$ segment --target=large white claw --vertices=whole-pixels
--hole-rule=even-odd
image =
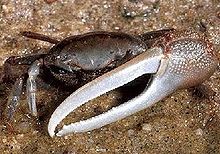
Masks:
[[[145,52],[117,68],[99,77],[83,86],[73,93],[61,103],[52,115],[49,121],[48,128],[49,134],[52,138],[55,134],[55,130],[57,126],[69,113],[73,111],[78,107],[95,98],[107,92],[124,85],[138,77],[148,73],[153,74],[157,73],[160,65],[161,65],[161,61],[164,57],[161,48],[156,47],[151,49],[147,52]],[[61,136],[73,132],[83,132],[92,130],[103,126],[116,121],[134,113],[143,109],[167,95],[167,93],[162,94],[158,92],[159,88],[163,93],[165,91],[158,87],[158,85],[162,85],[156,82],[163,82],[157,78],[151,85],[149,89],[145,91],[139,96],[119,106],[112,109],[107,112],[95,117],[91,118],[87,120],[74,123],[63,127],[56,135]],[[158,96],[148,96],[152,94]],[[157,99],[154,98],[157,97]]]
[[[146,108],[156,102],[162,99],[177,89],[186,88],[198,85],[199,84],[210,77],[215,71],[219,62],[211,44],[207,39],[194,32],[188,31],[183,31],[183,32],[172,35],[173,41],[166,45],[166,56],[164,56],[161,48],[157,47],[153,48],[115,69],[101,76],[80,88],[66,99],[55,111],[52,115],[48,127],[48,132],[52,138],[55,134],[54,132],[57,125],[71,112],[78,107],[92,99],[93,99],[107,92],[123,85],[144,74],[150,73],[155,75],[154,76],[149,85],[140,95],[123,104],[108,111],[102,114],[89,119],[71,124],[63,127],[57,134],[59,136],[74,132],[83,132],[92,130],[103,126],[121,119],[141,110]]]

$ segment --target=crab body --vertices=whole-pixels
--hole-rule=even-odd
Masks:
[[[147,47],[140,39],[124,33],[108,32],[92,32],[81,35],[68,37],[51,48],[47,56],[44,57],[44,66],[56,79],[65,83],[69,86],[80,86],[109,70],[114,68],[120,65],[129,59],[145,51]]]

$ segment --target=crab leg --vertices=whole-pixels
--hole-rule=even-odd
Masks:
[[[26,88],[27,93],[27,97],[29,108],[30,111],[33,116],[37,116],[36,98],[36,92],[37,88],[36,85],[36,81],[35,81],[37,76],[39,75],[39,69],[40,63],[38,60],[34,62],[29,69],[28,72],[29,78],[28,76]]]
[[[17,106],[18,106],[19,100],[20,102],[20,97],[22,92],[23,84],[24,77],[23,76],[19,78],[18,78],[15,83],[14,82],[13,88],[9,96],[7,106],[7,117],[10,121],[12,119]]]
[[[72,94],[55,110],[50,119],[48,126],[48,131],[51,137],[53,137],[55,133],[55,130],[57,126],[67,115],[78,107],[95,98],[107,92],[124,85],[125,84],[144,74],[151,73],[155,73],[157,72],[163,57],[162,50],[161,48],[155,47],[145,52],[126,63],[111,71],[107,73],[88,83],[76,91]],[[103,124],[97,124],[100,126],[96,127],[85,128],[84,132],[85,131],[94,129],[115,121],[114,119],[110,118],[108,122],[100,122]],[[58,135],[63,135],[70,132],[80,131],[73,128],[68,127],[68,131],[64,128]],[[107,116],[103,117],[109,117],[109,112],[107,112]],[[139,102],[140,98],[134,101]],[[123,105],[128,109],[127,105]],[[121,112],[121,114],[125,114],[125,112]],[[76,124],[79,126],[81,125],[81,121],[80,124]],[[102,116],[98,116],[99,119]],[[140,97],[143,99],[143,96]]]
[[[21,34],[23,36],[30,38],[39,40],[48,42],[54,44],[60,43],[58,42],[60,41],[54,38],[50,37],[49,37],[45,35],[29,31],[22,31]]]

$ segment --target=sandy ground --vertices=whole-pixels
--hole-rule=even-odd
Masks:
[[[220,153],[220,69],[218,68],[215,74],[199,88],[195,89],[177,91],[177,92],[157,103],[153,106],[127,118],[104,127],[87,133],[75,134],[59,138],[50,138],[47,132],[47,126],[49,118],[55,108],[68,94],[47,85],[43,85],[38,92],[37,96],[39,113],[39,118],[35,119],[29,115],[24,94],[13,121],[7,122],[4,117],[1,117],[0,132],[0,153],[72,153],[130,153],[134,154],[149,153]],[[45,49],[50,48],[51,44],[40,41],[28,39],[20,36],[19,32],[25,30],[37,32],[60,39],[64,38],[71,35],[75,35],[97,30],[114,31],[120,31],[132,34],[140,34],[152,30],[167,28],[171,28],[181,29],[190,28],[202,31],[207,30],[209,38],[219,50],[220,40],[220,0],[214,0],[168,1],[150,0],[114,0],[110,1],[96,0],[70,0],[66,1],[62,0],[41,0],[37,1],[31,0],[0,0],[0,66],[8,56],[28,54]],[[71,117],[75,120],[94,115],[110,108],[120,100],[120,96],[117,91],[113,91],[97,99],[80,109]],[[6,99],[10,92],[10,85],[0,85],[0,113],[5,109]]]

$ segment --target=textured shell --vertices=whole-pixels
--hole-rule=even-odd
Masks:
[[[167,34],[167,36],[161,39],[158,43],[163,45],[165,53],[170,58],[169,63],[167,69],[168,70],[170,75],[179,80],[181,84],[180,88],[185,88],[194,86],[202,82],[211,76],[214,72],[218,64],[218,62],[217,57],[213,48],[213,45],[209,42],[205,36],[197,32],[194,32],[189,30],[187,31],[180,31]]]

